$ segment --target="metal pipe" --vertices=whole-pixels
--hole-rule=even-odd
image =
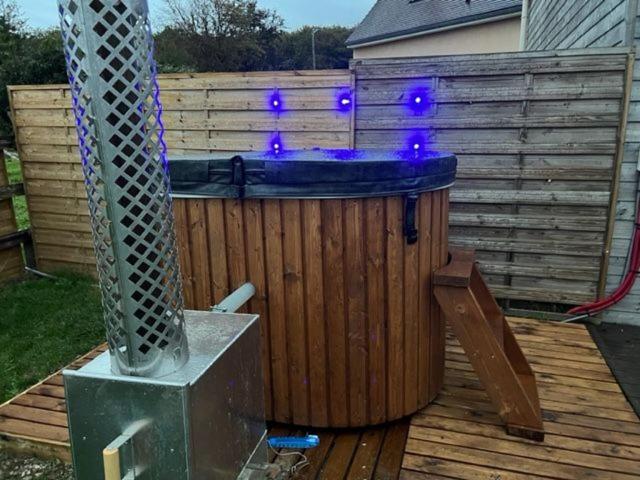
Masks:
[[[312,64],[313,70],[316,70],[316,44],[315,39],[316,33],[320,30],[316,28],[314,28],[311,33],[312,47]]]
[[[184,312],[169,181],[156,67],[153,57],[153,42],[147,0],[58,0],[62,35],[87,193],[112,369],[117,374],[156,377],[171,373],[182,367],[188,359],[187,339],[184,329]]]
[[[238,310],[254,296],[256,292],[255,286],[250,283],[246,283],[240,287],[211,309],[212,312],[221,313],[234,313]]]
[[[529,12],[530,4],[529,0],[523,0],[522,4],[521,19],[520,39],[519,44],[519,50],[523,51],[527,49],[527,39],[529,16]]]

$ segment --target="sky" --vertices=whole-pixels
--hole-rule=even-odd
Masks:
[[[310,24],[323,26],[328,25],[334,25],[353,26],[360,22],[375,2],[375,0],[258,0],[258,4],[262,7],[277,11],[284,19],[286,29],[295,29],[301,26]],[[56,0],[17,0],[19,5],[30,26],[37,28],[47,28],[58,24],[57,13]],[[153,21],[156,25],[162,22],[165,17],[163,8],[164,0],[148,0]]]

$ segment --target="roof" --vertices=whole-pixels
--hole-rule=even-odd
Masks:
[[[505,15],[519,13],[522,8],[522,0],[378,0],[364,19],[347,40],[347,46],[352,47],[371,42],[380,42],[407,35],[426,33],[433,30],[489,19]]]

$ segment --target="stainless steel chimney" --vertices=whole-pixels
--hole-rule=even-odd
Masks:
[[[189,357],[184,325],[183,300],[177,255],[161,113],[153,52],[153,39],[150,27],[146,0],[59,0],[59,9],[64,45],[89,205],[113,372],[154,378],[174,372],[184,365]]]
[[[64,371],[64,379],[73,462],[77,480],[91,480],[190,480],[211,479],[232,480],[252,473],[251,465],[266,462],[263,379],[260,358],[260,331],[257,316],[184,311],[174,229],[160,102],[146,0],[58,0],[63,38],[85,179],[110,350],[77,371]]]

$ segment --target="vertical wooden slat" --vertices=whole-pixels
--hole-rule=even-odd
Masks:
[[[388,297],[387,306],[388,323],[387,328],[387,397],[388,401],[387,408],[388,418],[397,418],[403,415],[404,409],[404,338],[403,317],[404,308],[403,301],[403,252],[402,197],[392,197],[386,199],[387,213],[386,218],[387,240],[387,275],[386,288]]]
[[[285,315],[285,295],[282,241],[283,231],[279,200],[264,200],[264,217],[265,251],[267,287],[270,327],[273,404],[274,417],[280,422],[291,422],[291,417],[288,371],[287,330]]]
[[[304,281],[301,226],[300,201],[296,200],[283,200],[281,203],[284,232],[283,241],[284,279],[286,304],[285,304],[289,361],[289,369],[293,422],[300,425],[308,424],[309,414],[309,385],[306,350],[307,346],[304,298]]]
[[[431,306],[432,298],[432,262],[431,255],[432,223],[432,209],[431,204],[433,196],[433,192],[428,192],[421,195],[418,205],[417,215],[419,219],[419,274],[418,301],[418,316],[419,320],[418,331],[418,362],[419,367],[418,386],[418,398],[421,405],[426,404],[433,395],[430,391],[429,380],[431,366],[430,361]]]
[[[186,202],[188,213],[188,223],[190,244],[190,252],[192,259],[193,295],[194,306],[196,309],[207,310],[213,305],[210,286],[211,282],[208,261],[209,255],[207,237],[207,230],[205,204],[205,200],[201,199],[194,199]]]
[[[385,225],[385,215],[384,200],[379,198],[365,199],[366,248],[367,252],[366,264],[367,268],[367,303],[369,347],[369,400],[370,420],[373,424],[383,422],[386,418],[386,322],[385,301],[386,297],[385,284],[385,229],[380,227]]]
[[[226,247],[226,237],[225,224],[224,205],[222,199],[208,199],[206,202],[206,210],[208,231],[209,267],[210,271],[212,300],[214,304],[221,302],[229,293],[229,280]]]
[[[343,255],[342,202],[338,200],[327,200],[322,202],[323,246],[324,251],[323,266],[325,274],[324,278],[325,306],[325,319],[328,336],[327,340],[328,354],[330,418],[331,425],[336,427],[349,425],[348,413],[349,409],[348,401],[346,364],[347,360],[346,349],[346,340]]]
[[[350,421],[357,426],[367,423],[368,415],[367,408],[368,404],[367,399],[368,370],[367,359],[367,331],[366,304],[365,274],[366,270],[365,259],[363,213],[363,201],[359,199],[350,199],[344,201],[345,209],[345,279],[348,320],[349,366]]]
[[[325,329],[323,274],[323,259],[321,202],[315,199],[303,202],[302,216],[304,247],[305,297],[305,305],[308,325],[307,338],[309,366],[310,398],[310,415],[312,424],[316,426],[329,426],[328,391],[328,376],[326,342],[327,333]]]
[[[262,355],[264,381],[265,387],[265,408],[268,418],[273,418],[272,405],[271,374],[270,331],[269,325],[270,321],[267,302],[267,293],[265,263],[265,253],[263,219],[262,205],[260,200],[244,200],[243,211],[245,223],[247,267],[248,271],[248,280],[254,285],[256,292],[250,303],[249,312],[260,315],[260,321],[262,345],[261,351]]]
[[[227,239],[226,247],[227,249],[227,259],[229,274],[231,292],[239,287],[248,280],[247,273],[245,252],[244,223],[241,200],[233,199],[224,199],[225,222]],[[239,310],[239,312],[248,312],[246,306]]]
[[[440,366],[444,361],[444,340],[445,330],[441,320],[441,311],[436,301],[431,300],[431,307],[430,322],[431,328],[429,339],[429,368],[430,392],[434,394],[442,388],[443,380],[442,367]],[[432,269],[431,273],[440,268],[442,256],[442,248],[441,244],[442,238],[442,191],[437,191],[432,193],[431,212],[431,265]]]
[[[194,285],[192,271],[192,264],[189,237],[187,201],[180,199],[175,199],[173,203],[174,219],[175,223],[177,243],[179,254],[180,267],[182,276],[183,290],[184,301],[186,308],[194,308]]]
[[[408,415],[414,413],[418,407],[418,382],[419,318],[419,246],[417,242],[411,245],[407,244],[406,237],[403,236],[404,260],[404,285],[403,289],[404,301],[404,367],[405,371],[404,382],[404,413]],[[419,211],[416,211],[416,226],[420,236]],[[416,209],[420,208],[416,204]]]

